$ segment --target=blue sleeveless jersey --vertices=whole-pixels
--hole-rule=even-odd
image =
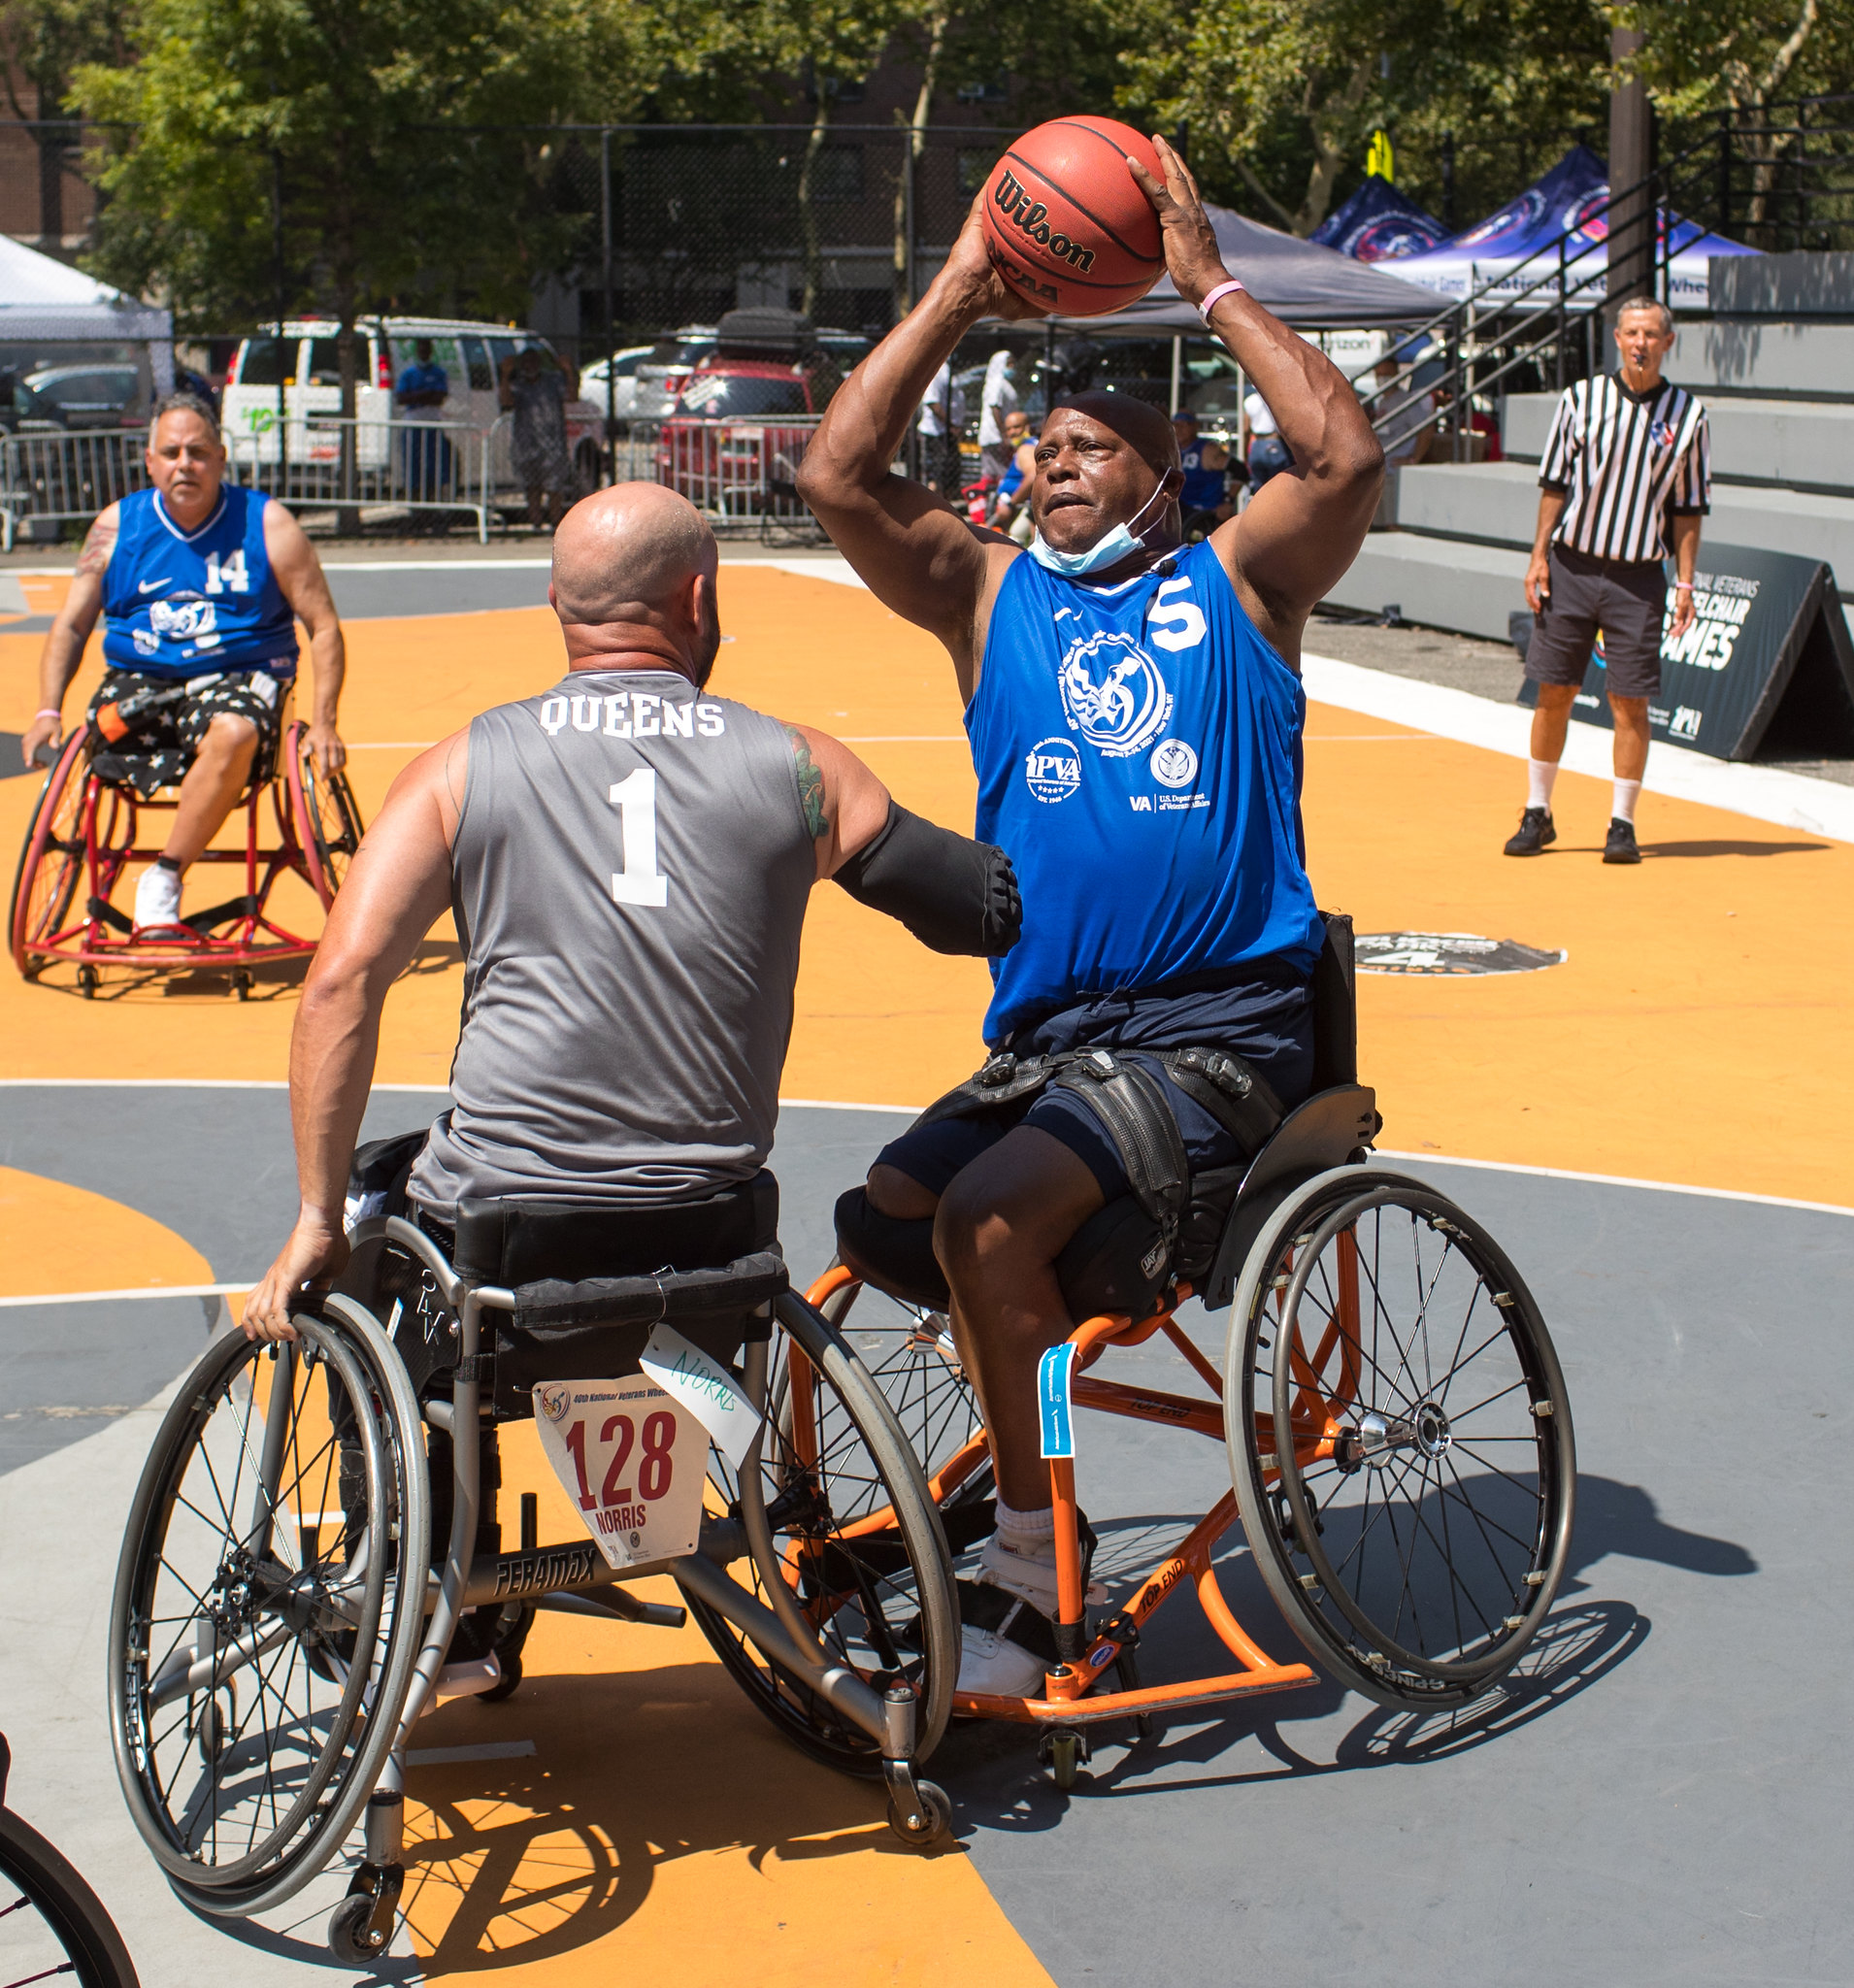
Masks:
[[[293,678],[299,654],[294,616],[271,571],[264,544],[265,494],[227,484],[213,514],[194,533],[183,533],[171,517],[157,490],[144,488],[118,501],[118,535],[104,578],[105,657],[114,667],[153,676],[182,679],[232,669],[267,667],[280,678]]]
[[[1010,566],[992,613],[979,683],[965,716],[979,784],[977,835],[1007,849],[1017,871],[1024,906],[1023,938],[993,969],[996,992],[984,1026],[988,1043],[1084,994],[1151,987],[1182,977],[1269,958],[1310,972],[1323,935],[1307,871],[1299,804],[1306,698],[1299,679],[1253,626],[1210,546],[1200,543],[1133,580],[1109,586],[1056,577],[1024,555]]]

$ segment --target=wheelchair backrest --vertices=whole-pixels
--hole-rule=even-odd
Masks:
[[[1322,911],[1325,933],[1323,947],[1312,976],[1314,1041],[1313,1093],[1358,1082],[1354,930],[1350,914]]]

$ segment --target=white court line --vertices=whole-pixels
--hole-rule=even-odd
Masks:
[[[839,735],[841,743],[950,743],[967,744],[966,735]]]
[[[138,1300],[238,1295],[253,1289],[257,1279],[230,1283],[145,1286],[117,1289],[0,1296],[0,1309],[88,1303],[113,1303]]]
[[[373,572],[432,572],[504,570],[550,570],[551,558],[486,558],[433,560],[322,561],[323,572],[364,573]]]
[[[428,748],[440,742],[433,741],[401,741],[368,742],[345,741],[347,750],[375,749],[419,749]]]

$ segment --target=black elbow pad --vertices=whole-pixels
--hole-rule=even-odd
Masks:
[[[966,838],[910,812],[890,800],[888,818],[877,837],[843,863],[833,878],[855,899],[901,921],[925,946],[942,953],[996,957],[1011,949],[1021,933],[1021,903],[1013,868],[1003,849]]]

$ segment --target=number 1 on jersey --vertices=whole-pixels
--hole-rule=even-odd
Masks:
[[[658,873],[655,800],[656,774],[653,768],[638,768],[622,781],[612,784],[608,801],[620,810],[623,869],[612,875],[612,891],[615,903],[664,909],[667,904],[668,879]]]

